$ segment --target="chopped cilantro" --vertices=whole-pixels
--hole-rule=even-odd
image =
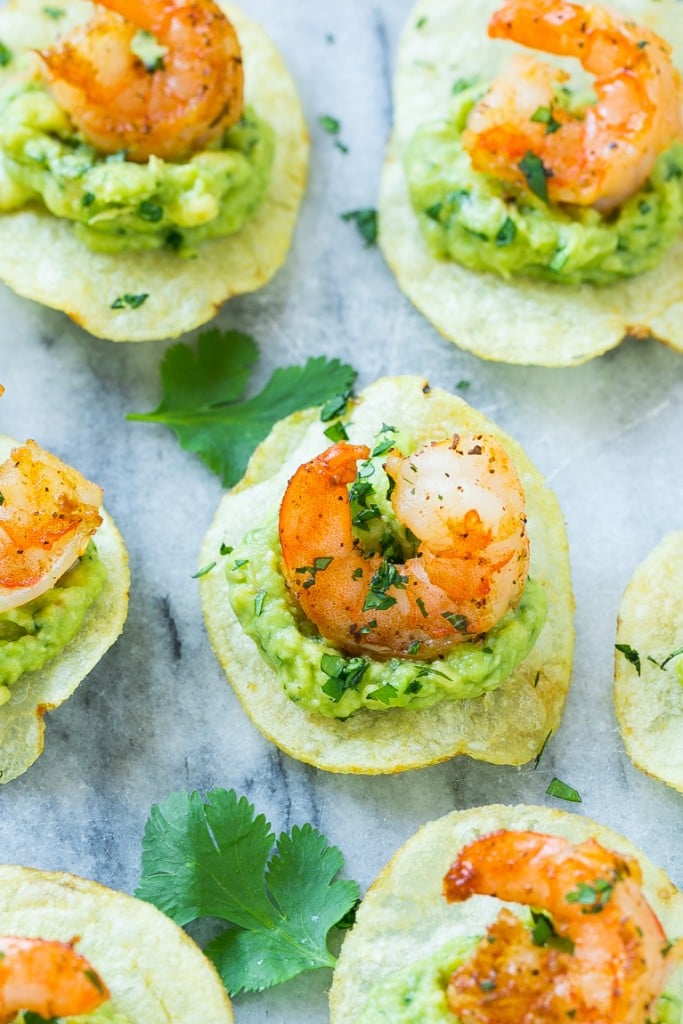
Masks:
[[[297,567],[294,571],[298,574],[309,574],[310,578],[305,581],[303,585],[304,589],[308,589],[314,585],[316,576],[318,572],[323,571],[328,568],[333,559],[330,555],[329,557],[316,557],[311,566],[307,566]]]
[[[46,16],[51,18],[54,20],[59,20],[65,16],[66,12],[65,10],[59,7],[51,6],[43,6],[42,11]]]
[[[428,613],[426,607],[422,598],[418,597],[416,600],[416,603],[423,617],[428,617]]]
[[[5,44],[0,41],[0,67],[4,67],[8,65],[11,61],[13,56],[12,52]]]
[[[363,574],[363,572],[362,568],[358,567],[359,568],[356,568],[352,574],[352,578],[354,579],[358,579],[362,578]]]
[[[81,201],[81,205],[87,208],[95,202],[96,197],[94,193],[88,191],[83,194]]]
[[[115,299],[110,308],[113,309],[121,309],[128,307],[132,309],[136,309],[143,305],[149,296],[149,293],[141,293],[137,294],[125,293]]]
[[[323,404],[320,415],[321,422],[326,422],[345,413],[350,395],[350,385],[348,390],[342,393],[333,395]],[[352,378],[355,379],[355,371]]]
[[[225,556],[233,552],[233,547],[228,545],[223,542],[220,546],[220,555]]]
[[[452,94],[457,94],[466,90],[473,86],[477,81],[477,76],[473,76],[469,77],[460,77],[454,82],[451,88]]]
[[[565,898],[568,903],[575,903],[580,905],[584,914],[591,914],[600,913],[610,898],[614,888],[613,884],[603,879],[596,879],[592,885],[581,881],[575,890],[567,893]]]
[[[551,174],[545,167],[541,159],[531,151],[527,152],[518,165],[524,176],[531,191],[547,204],[548,200],[547,179]]]
[[[83,971],[84,975],[98,991],[101,994],[106,994],[106,989],[101,979],[95,970],[91,968],[87,968]]]
[[[266,588],[260,588],[254,596],[254,611],[256,616],[259,617],[262,613],[263,608],[267,594]]]
[[[2,506],[4,504],[5,500],[4,496],[0,491],[0,506]]]
[[[423,16],[417,19],[415,26],[417,30],[422,29],[426,25],[428,21],[427,17]]]
[[[496,245],[500,247],[510,245],[515,238],[517,231],[516,224],[511,218],[506,217],[496,236]]]
[[[641,673],[641,660],[638,652],[629,645],[627,644],[615,644],[616,650],[623,654],[628,662],[634,666],[639,677]]]
[[[249,563],[249,559],[237,559],[234,561],[233,568],[236,569],[241,568]]]
[[[371,578],[370,586],[363,607],[362,611],[375,610],[386,610],[396,604],[396,599],[387,594],[387,590],[392,586],[398,589],[404,589],[409,577],[400,574],[395,565],[384,559]]]
[[[394,438],[385,436],[380,440],[371,453],[371,457],[377,457],[386,453],[395,446]],[[397,434],[397,429],[392,426],[383,425],[381,433],[384,434]]]
[[[382,684],[382,686],[367,695],[387,705],[397,694],[397,688],[388,683]]]
[[[335,146],[338,150],[344,154],[347,154],[349,151],[349,147],[345,144],[339,140],[335,140]]]
[[[550,730],[545,738],[539,751],[534,761],[534,769],[536,769],[539,764],[548,742],[553,734],[552,730]]]
[[[324,654],[321,659],[320,668],[329,678],[322,688],[323,692],[335,702],[339,701],[346,690],[356,688],[360,682],[369,664],[365,659],[358,657],[347,660],[340,656]]]
[[[346,222],[354,221],[360,234],[368,246],[374,244],[377,238],[378,220],[376,209],[370,208],[363,208],[349,211],[340,215],[342,220]]]
[[[217,563],[214,561],[199,569],[191,578],[196,579],[200,578],[208,574],[215,567]]]
[[[531,909],[531,916],[533,925],[531,933],[533,945],[542,946],[547,946],[570,954],[574,953],[574,942],[568,937],[561,936],[556,932],[552,920],[548,914],[542,911],[536,911]]]
[[[496,988],[496,982],[492,979],[483,979],[479,982],[479,986],[482,991],[487,992],[494,991]]]
[[[197,792],[173,792],[162,804],[153,806],[144,830],[141,880],[135,895],[157,907],[180,926],[202,918],[218,919],[231,925],[210,942],[206,951],[231,995],[244,991],[258,991],[286,981],[307,970],[334,967],[335,959],[327,947],[327,933],[353,909],[360,893],[355,882],[335,879],[344,864],[341,852],[311,825],[296,826],[276,839],[269,824],[248,801],[231,790],[215,789],[204,798]]]
[[[467,618],[464,615],[452,612],[443,612],[442,617],[446,619],[458,632],[466,632],[468,628]]]
[[[258,358],[258,347],[252,338],[239,332],[215,330],[200,334],[196,351],[181,342],[168,349],[161,364],[163,398],[157,409],[149,413],[130,413],[128,420],[165,423],[175,432],[183,448],[196,452],[209,467],[220,476],[225,486],[232,486],[243,474],[253,450],[268,434],[274,423],[297,410],[325,403],[332,396],[348,396],[356,376],[352,367],[337,360],[324,357],[309,358],[306,365],[277,369],[261,392],[247,400],[243,396],[253,366]]]
[[[138,211],[139,216],[144,220],[151,223],[156,223],[163,219],[164,214],[163,207],[159,204],[149,200],[144,200],[139,204]]]
[[[341,420],[335,420],[329,427],[324,430],[324,435],[334,443],[348,440],[348,434],[346,429]]]
[[[456,390],[463,391],[468,390],[471,385],[470,381],[465,379],[461,379],[456,385]]]
[[[667,664],[674,659],[682,654],[683,654],[683,647],[679,647],[666,656],[658,666],[660,669],[665,670]]]
[[[531,117],[531,121],[537,123],[545,124],[545,135],[555,133],[561,127],[561,123],[555,120],[552,113],[552,109],[549,107],[539,106]]]
[[[582,802],[580,795],[577,790],[563,782],[559,778],[554,777],[546,789],[546,794],[552,796],[571,802]]]
[[[409,644],[407,651],[408,655],[413,655],[417,653],[421,645],[420,641],[416,640]]]
[[[329,115],[321,115],[318,119],[318,121],[323,130],[329,134],[336,135],[340,132],[341,124],[339,120]]]

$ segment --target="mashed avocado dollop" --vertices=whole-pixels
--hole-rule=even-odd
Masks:
[[[76,236],[94,250],[106,252],[167,248],[189,257],[203,240],[236,233],[261,205],[268,188],[275,147],[274,134],[270,126],[247,107],[237,125],[228,130],[218,144],[176,164],[153,156],[145,164],[127,160],[124,151],[106,157],[82,140],[67,115],[40,82],[7,86],[0,94],[0,211],[11,211],[38,200],[55,216],[73,221]]]
[[[453,940],[430,956],[402,967],[388,976],[373,988],[366,1004],[356,1020],[356,1024],[458,1024],[459,1018],[447,1006],[446,991],[451,974],[470,956],[479,940],[475,938],[463,937]],[[652,1024],[681,1024],[681,1003],[675,996],[664,994],[659,1000],[656,1017]]]
[[[28,603],[0,614],[0,704],[4,704],[11,697],[10,688],[24,673],[39,670],[46,662],[60,652],[79,630],[89,609],[101,591],[107,577],[107,571],[98,554],[95,544],[91,541],[81,558],[62,576],[54,587]]]
[[[321,637],[312,623],[304,617],[290,595],[282,573],[277,515],[275,511],[263,524],[248,533],[232,551],[226,568],[230,603],[245,632],[256,642],[268,664],[274,669],[289,699],[308,711],[334,718],[345,718],[362,708],[379,711],[394,707],[427,708],[441,701],[478,697],[502,685],[531,650],[545,621],[547,602],[543,586],[528,578],[520,601],[487,634],[456,644],[448,654],[432,661],[395,658],[384,661],[368,656],[347,657]],[[372,466],[375,483],[373,498],[379,514],[365,525],[364,537],[358,540],[364,547],[378,548],[398,562],[411,555],[415,541],[396,520],[386,496],[389,482],[380,457],[365,463],[364,474]]]
[[[640,273],[655,266],[683,228],[683,144],[677,142],[659,157],[652,174],[642,189],[607,216],[590,207],[548,203],[536,195],[474,170],[461,140],[470,110],[482,93],[481,86],[470,85],[455,95],[449,119],[421,125],[409,143],[404,161],[411,201],[429,248],[437,258],[452,259],[474,270],[495,272],[506,278],[516,273],[570,285],[585,283],[601,284]]]
[[[86,1014],[56,1018],[55,1024],[137,1024],[137,1022],[132,1022],[129,1017],[116,1010],[110,1000],[97,1009]],[[31,1021],[43,1020],[32,1015],[26,1016],[21,1012],[12,1024],[27,1024]]]

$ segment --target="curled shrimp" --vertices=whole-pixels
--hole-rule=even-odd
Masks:
[[[463,435],[425,445],[407,458],[393,449],[384,466],[394,485],[390,498],[395,516],[419,541],[415,556],[397,564],[363,550],[353,534],[348,487],[356,479],[357,461],[369,459],[368,447],[338,443],[298,469],[288,485],[280,510],[279,528],[285,580],[300,607],[328,641],[348,652],[368,651],[377,656],[433,658],[460,642],[487,631],[520,599],[528,569],[529,554],[523,490],[511,459],[499,441],[490,435]]]
[[[464,1024],[553,1024],[570,1020],[577,1024],[642,1024],[655,1017],[654,1008],[667,979],[683,957],[683,940],[671,947],[660,922],[643,895],[640,865],[633,858],[607,850],[593,838],[575,845],[563,838],[538,833],[501,830],[477,839],[463,849],[444,879],[444,893],[449,901],[464,901],[474,894],[485,894],[547,910],[553,919],[542,939],[508,910],[503,910],[471,957],[452,974],[448,990],[448,1005]]]
[[[220,8],[211,0],[95,0],[98,6],[92,20],[76,29],[54,49],[40,53],[51,92],[89,143],[106,154],[124,150],[130,159],[143,162],[153,155],[166,159],[177,159],[216,140],[240,118],[243,108],[243,73],[240,47],[235,30]],[[130,49],[139,30],[152,34],[166,52],[149,68]]]
[[[13,449],[8,459],[0,466],[0,612],[19,606],[41,595],[51,588],[84,551],[91,536],[103,521],[99,511],[102,498],[102,489],[87,480],[77,471],[29,440],[25,445]]]
[[[529,180],[529,157],[542,161],[536,168],[545,176],[548,199],[559,202],[593,206],[607,212],[638,190],[649,176],[659,155],[681,135],[683,90],[680,75],[671,62],[671,47],[650,29],[595,6],[571,3],[566,0],[507,0],[489,21],[489,36],[507,39],[554,54],[578,58],[585,69],[595,76],[594,89],[598,101],[575,116],[557,102],[557,88],[570,77],[563,71],[525,55],[517,57],[510,68],[499,77],[472,111],[462,140],[476,169],[524,187]]]
[[[35,938],[0,936],[0,1024],[11,1024],[19,1011],[30,1011],[47,1020],[88,1013],[94,1010],[110,997],[107,987],[85,957],[76,952],[72,944]]]

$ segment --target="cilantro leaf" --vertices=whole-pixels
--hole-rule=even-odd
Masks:
[[[335,959],[327,947],[327,933],[350,912],[359,897],[358,886],[352,881],[334,879],[344,864],[340,851],[308,823],[276,838],[264,816],[257,815],[245,797],[238,798],[233,790],[216,789],[208,793],[205,802],[199,793],[174,793],[162,804],[153,806],[143,836],[142,879],[135,895],[153,904],[182,926],[201,917],[219,918],[233,925],[210,942],[206,950],[232,996],[242,991],[258,991],[291,979],[303,971],[334,966]]]
[[[224,486],[231,486],[242,477],[254,448],[267,436],[275,422],[297,410],[321,404],[339,393],[349,394],[356,377],[355,369],[337,360],[324,357],[309,358],[304,366],[276,369],[261,393],[247,399],[242,397],[252,368],[258,358],[258,348],[253,338],[236,331],[222,332],[216,329],[199,335],[196,352],[184,343],[177,344],[168,349],[161,365],[163,397],[159,407],[150,413],[128,413],[128,420],[164,423],[175,432],[184,450],[196,452],[209,467],[221,477]]]
[[[368,247],[377,241],[378,227],[378,217],[377,210],[373,208],[364,208],[349,211],[340,215],[342,221],[347,222],[354,221],[361,236]]]

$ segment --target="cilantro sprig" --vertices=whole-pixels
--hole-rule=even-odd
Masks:
[[[274,423],[295,411],[322,404],[333,397],[343,395],[345,403],[356,377],[356,372],[350,365],[323,356],[308,359],[305,365],[276,369],[262,391],[249,399],[243,396],[254,365],[258,359],[258,346],[252,337],[239,332],[214,329],[199,335],[196,351],[184,343],[173,345],[166,353],[160,368],[163,392],[162,401],[154,411],[147,413],[128,413],[128,420],[162,423],[172,428],[184,450],[196,452],[209,468],[220,476],[224,486],[231,486],[242,477],[254,448],[268,435]]]
[[[153,806],[144,831],[141,881],[135,895],[153,904],[181,926],[203,917],[219,918],[231,925],[210,942],[205,952],[213,962],[231,996],[246,991],[260,991],[293,978],[304,971],[333,967],[336,959],[327,947],[327,935],[334,926],[345,926],[360,894],[354,881],[335,879],[344,864],[340,851],[308,823],[276,838],[264,816],[232,790],[214,789],[204,798],[197,792],[173,792],[164,803]]]

